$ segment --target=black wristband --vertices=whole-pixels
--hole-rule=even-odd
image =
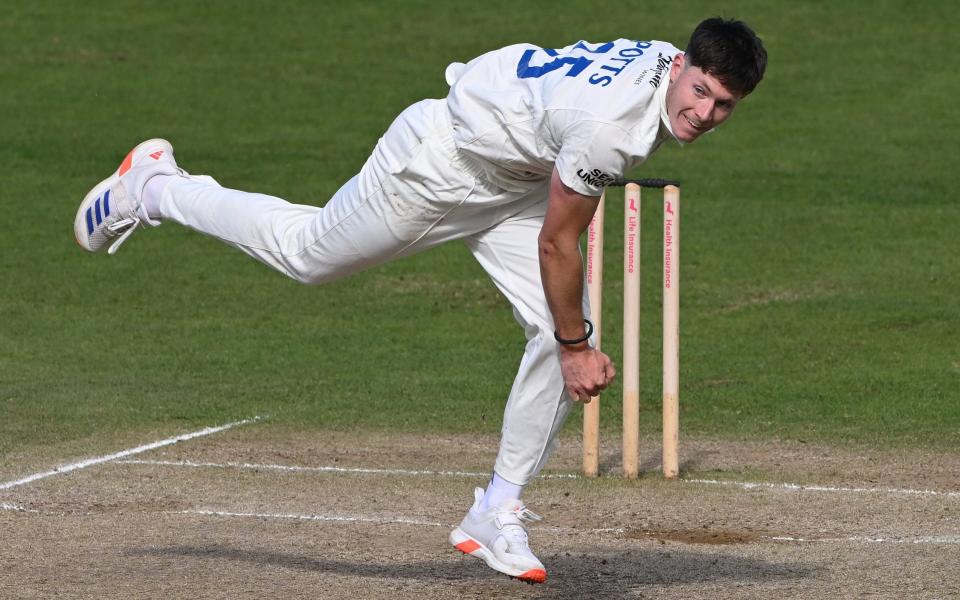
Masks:
[[[591,321],[585,318],[583,322],[587,325],[587,329],[585,335],[576,339],[562,339],[556,331],[554,333],[555,340],[562,345],[576,345],[589,339],[594,331],[594,327]]]

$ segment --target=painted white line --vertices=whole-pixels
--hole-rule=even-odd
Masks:
[[[327,515],[288,513],[271,513],[241,512],[195,509],[182,510],[175,514],[188,514],[206,516],[231,517],[287,520],[285,519],[316,521],[340,523],[360,523],[380,525],[393,524],[453,528],[457,524],[448,524],[405,517],[378,517],[363,515]],[[560,534],[588,533],[592,534],[607,533],[623,534],[626,530],[621,528],[580,529],[565,527],[537,527],[537,531]]]
[[[792,491],[802,491],[865,494],[882,494],[960,498],[960,492],[891,488],[844,487],[783,483],[762,483],[697,479],[684,479],[683,482],[707,485],[719,485],[739,487],[743,489],[776,489]]]
[[[210,510],[184,510],[174,514],[180,514],[223,517],[316,521],[338,523],[358,523],[380,525],[394,524],[450,528],[454,525],[403,517],[377,517],[362,515],[321,515],[313,514],[241,512]],[[875,537],[871,536],[859,536],[816,538],[809,538],[782,536],[763,536],[763,540],[792,543],[846,543],[869,544],[914,544],[937,545],[960,545],[960,536]],[[621,528],[608,528],[582,529],[566,527],[547,527],[539,526],[535,528],[536,532],[568,535],[573,534],[626,534],[628,530]]]
[[[0,483],[0,490],[8,489],[36,481],[48,477],[61,474],[126,457],[184,441],[221,432],[234,427],[259,421],[259,416],[214,427],[208,427],[198,431],[169,438],[112,454],[89,459],[57,467],[52,470],[38,473],[17,480]]]
[[[401,517],[340,516],[316,515],[289,513],[263,513],[202,510],[183,510],[178,514],[191,514],[207,516],[230,517],[240,517],[266,519],[287,519],[346,523],[365,523],[381,525],[394,524],[441,527],[448,527],[440,523]]]
[[[458,471],[407,470],[401,469],[355,468],[331,466],[318,466],[312,467],[306,466],[229,462],[223,463],[184,461],[171,461],[133,459],[129,460],[118,461],[118,464],[128,464],[204,468],[260,470],[273,470],[291,472],[309,472],[351,474],[421,475],[468,477],[489,477],[489,473]]]
[[[12,511],[19,512],[23,512],[38,513],[39,511],[28,509],[19,505],[6,503],[0,503],[0,510]]]
[[[490,472],[446,471],[342,467],[336,466],[306,466],[231,462],[221,463],[185,461],[169,461],[132,459],[117,462],[120,464],[128,464],[204,468],[263,470],[274,470],[290,472],[308,472],[346,474],[367,474],[413,476],[427,476],[481,478],[489,478]],[[539,477],[546,479],[575,479],[580,476],[573,474],[546,474]]]
[[[621,535],[626,534],[628,530],[624,528],[596,528],[586,529],[566,527],[548,526],[539,525],[534,529],[538,532],[546,532],[560,535],[581,534],[612,534]]]
[[[808,543],[841,542],[875,544],[919,544],[942,545],[960,545],[960,536],[931,536],[897,537],[852,536],[844,537],[808,538],[782,536],[772,536],[766,539],[777,541],[800,543]]]
[[[196,468],[238,469],[251,470],[273,470],[291,472],[309,472],[343,474],[364,474],[416,476],[461,477],[474,478],[489,477],[489,473],[481,472],[372,468],[331,466],[309,466],[228,462],[223,463],[207,462],[130,459],[116,462],[123,464],[166,466]],[[754,489],[777,489],[789,491],[868,494],[866,493],[918,496],[943,497],[953,498],[960,497],[960,492],[893,488],[844,487],[786,483],[772,483],[695,479],[680,479],[684,483],[691,484],[731,486],[749,490]],[[540,479],[579,479],[581,475],[566,473],[540,474]]]

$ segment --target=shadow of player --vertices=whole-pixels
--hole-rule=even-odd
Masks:
[[[732,584],[796,581],[812,576],[819,570],[817,566],[775,563],[753,558],[739,556],[716,547],[701,552],[671,545],[657,548],[640,548],[630,551],[583,554],[541,555],[551,574],[547,583],[527,590],[525,597],[549,599],[570,598],[610,598],[633,597],[645,587],[728,582]],[[181,545],[128,550],[127,555],[189,558],[242,562],[265,566],[357,577],[434,581],[443,580],[453,581],[500,582],[504,579],[477,559],[458,559],[454,553],[436,559],[411,562],[395,556],[382,558],[381,562],[346,560],[259,549],[241,549],[219,544],[205,545]]]

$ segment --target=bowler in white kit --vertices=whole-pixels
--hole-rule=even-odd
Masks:
[[[454,240],[463,241],[510,303],[526,337],[526,348],[504,411],[500,448],[488,487],[476,489],[474,502],[449,540],[458,550],[481,558],[493,569],[528,582],[545,582],[548,571],[530,548],[525,523],[541,519],[520,501],[523,488],[542,470],[555,445],[555,439],[575,401],[587,401],[608,386],[616,374],[609,357],[594,348],[579,240],[591,220],[604,187],[644,161],[666,141],[691,142],[728,119],[739,101],[754,90],[766,68],[766,51],[755,33],[741,21],[713,18],[698,24],[685,51],[660,41],[579,42],[557,50],[526,44],[512,45],[447,68],[448,97],[417,102],[402,112],[386,131],[361,169],[322,207],[294,204],[276,197],[224,188],[209,176],[190,175],[176,164],[170,142],[151,138],[131,150],[118,169],[88,192],[75,217],[75,239],[84,250],[114,252],[138,229],[172,221],[217,238],[302,283],[320,284]]]

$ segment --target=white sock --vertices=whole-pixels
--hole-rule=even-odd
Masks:
[[[479,507],[480,511],[484,512],[499,505],[503,502],[507,500],[520,498],[524,487],[507,481],[494,472],[491,480],[487,487]]]
[[[144,211],[147,217],[154,220],[158,220],[162,219],[162,215],[160,211],[160,203],[163,192],[166,186],[175,176],[169,175],[156,175],[147,180],[142,193],[140,210]]]

